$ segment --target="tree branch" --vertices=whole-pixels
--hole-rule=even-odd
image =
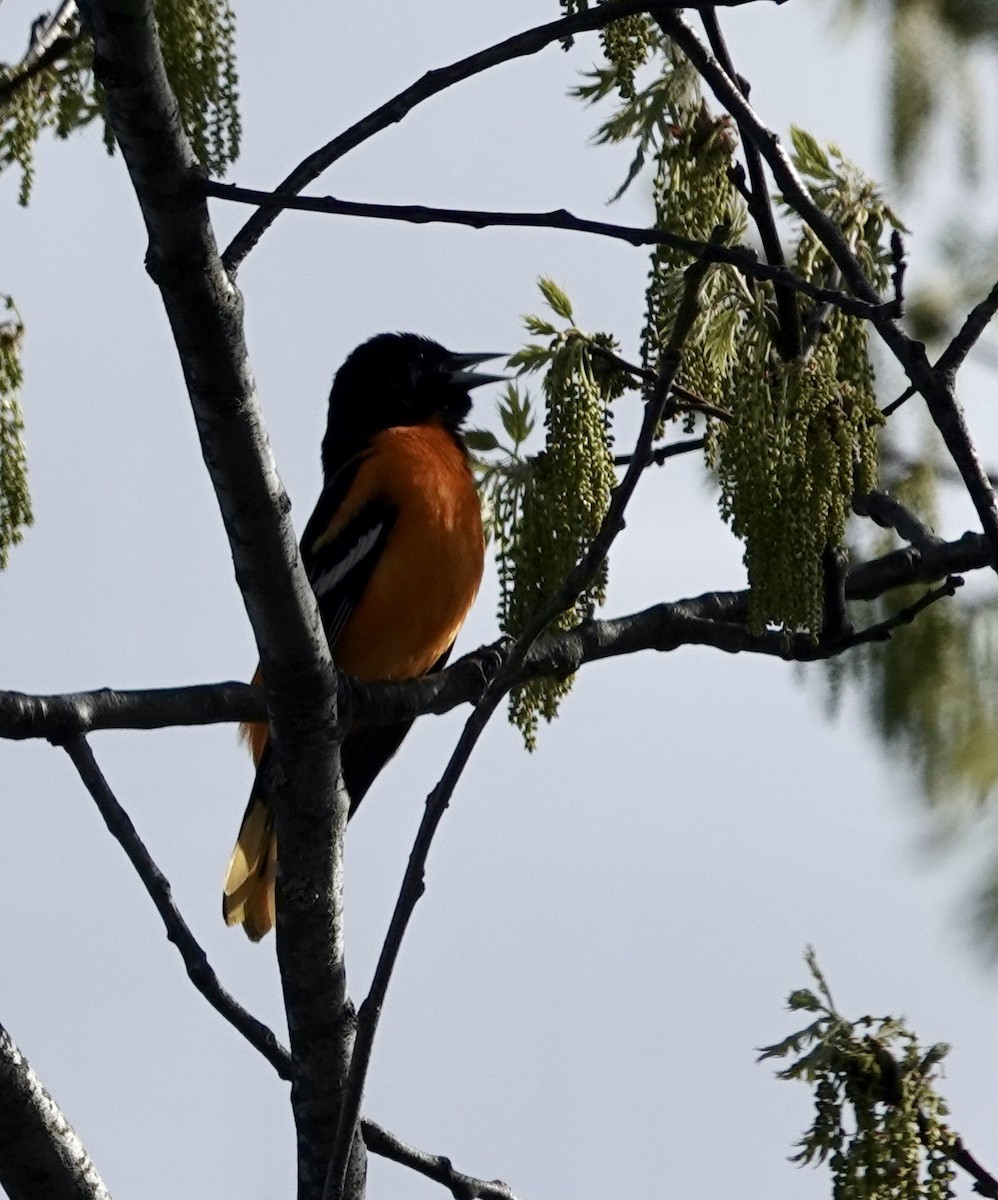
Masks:
[[[40,1081],[6,1030],[0,1025],[0,1185],[10,1200],[110,1200],[110,1194],[74,1129]]]
[[[456,84],[508,61],[535,54],[553,42],[562,41],[578,33],[596,30],[619,18],[650,10],[649,0],[611,0],[605,3],[523,32],[465,58],[426,73],[421,78],[307,157],[279,184],[275,192],[283,196],[296,194],[336,161],[371,137],[401,120],[419,104]],[[233,275],[245,257],[279,214],[280,208],[268,204],[253,215],[236,234],[223,254],[223,262]],[[666,0],[665,7],[697,7],[682,0]],[[726,6],[742,6],[755,0],[725,0]]]
[[[891,302],[872,304],[836,289],[820,287],[802,278],[785,266],[761,262],[753,249],[699,241],[658,229],[646,229],[580,218],[563,209],[546,212],[520,212],[442,208],[417,205],[380,204],[342,200],[331,196],[317,197],[284,194],[245,188],[215,180],[208,180],[204,185],[206,196],[233,202],[258,205],[261,213],[269,207],[421,224],[432,223],[454,224],[479,229],[491,227],[542,228],[584,233],[623,241],[632,246],[664,244],[705,262],[730,263],[748,277],[776,284],[801,293],[818,302],[835,306],[856,317],[869,320],[891,309]]]
[[[245,684],[223,683],[190,688],[36,696],[0,691],[0,738],[18,740],[41,737],[61,744],[76,734],[113,729],[149,729],[262,719],[266,711],[263,689]],[[568,675],[590,662],[646,651],[669,652],[683,645],[702,645],[729,652],[770,652],[744,633],[748,592],[711,592],[697,597],[664,602],[637,613],[588,621],[569,631],[543,636],[528,654],[513,686],[532,677]],[[361,685],[341,676],[340,704],[345,720],[368,724],[388,724],[429,714],[443,714],[464,703],[476,703],[499,668],[503,654],[502,643],[468,654],[442,672],[406,682]],[[990,546],[982,535],[969,532],[956,541],[913,545],[851,567],[846,576],[847,600],[873,600],[895,589],[991,567]]]
[[[518,1200],[509,1186],[499,1180],[487,1181],[458,1172],[447,1157],[428,1153],[403,1142],[383,1127],[367,1118],[360,1123],[366,1146],[371,1152],[403,1165],[448,1188],[455,1200]]]
[[[759,152],[751,139],[743,135],[741,140],[749,177],[747,204],[759,234],[768,264],[781,269],[786,267],[782,244],[776,225],[770,192]],[[791,361],[800,355],[802,348],[802,336],[800,316],[796,296],[782,281],[776,281],[773,286],[779,320],[777,344],[784,361]],[[749,89],[747,82],[736,73],[713,6],[708,6],[700,14],[713,52],[730,77],[736,82],[747,100]]]
[[[126,812],[117,800],[98,765],[84,736],[78,735],[64,742],[64,748],[97,806],[109,830],[124,850],[161,917],[169,940],[177,947],[191,981],[208,1002],[272,1064],[282,1078],[291,1080],[293,1073],[290,1055],[270,1029],[242,1007],[220,983],[204,952],[176,907],[169,882],[152,858]]]
[[[998,283],[996,283],[987,296],[970,311],[961,328],[953,338],[934,366],[937,371],[953,374],[961,367],[966,358],[998,311]]]
[[[857,515],[871,519],[881,528],[894,530],[902,540],[919,549],[924,549],[943,544],[943,540],[936,535],[920,520],[916,514],[893,496],[884,491],[875,490],[867,494],[854,497],[852,507]]]

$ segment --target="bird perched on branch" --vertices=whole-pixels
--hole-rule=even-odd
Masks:
[[[302,538],[301,551],[336,667],[362,682],[412,679],[443,666],[477,593],[485,561],[481,511],[461,430],[471,406],[469,390],[502,377],[474,372],[474,366],[500,355],[450,352],[435,342],[408,332],[377,335],[353,351],[336,374],[330,394],[327,429],[322,444],[324,488]],[[228,924],[242,924],[250,939],[259,940],[275,925],[274,890],[277,856],[271,799],[267,792],[268,725],[256,722],[242,727],[257,766],[257,775],[229,865],[223,895],[223,914]],[[342,744],[342,770],[352,815],[376,776],[399,747],[412,722],[350,730]]]

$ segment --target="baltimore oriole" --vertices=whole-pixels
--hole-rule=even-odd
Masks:
[[[333,379],[322,456],[324,488],[302,537],[301,551],[336,666],[361,682],[411,679],[443,666],[477,593],[485,562],[480,506],[460,429],[471,407],[469,390],[502,377],[476,373],[468,368],[500,355],[452,353],[433,341],[407,332],[377,335],[351,353]],[[267,724],[255,723],[242,727],[258,771],[228,869],[223,895],[223,914],[228,924],[242,924],[250,939],[259,940],[274,926],[277,854],[271,803],[266,790]],[[353,813],[380,770],[397,750],[412,722],[350,730],[342,746],[342,770]]]

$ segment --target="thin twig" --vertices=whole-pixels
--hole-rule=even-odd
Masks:
[[[492,227],[541,228],[583,233],[623,241],[631,246],[665,245],[703,261],[729,263],[749,278],[777,283],[863,319],[872,319],[887,312],[887,305],[860,300],[838,289],[822,287],[800,277],[788,268],[761,262],[751,248],[696,241],[664,230],[628,226],[580,218],[563,209],[540,212],[516,212],[497,210],[472,210],[413,205],[380,204],[342,200],[331,196],[317,197],[256,190],[208,179],[203,186],[208,197],[259,206],[259,212],[284,209],[422,224],[431,223],[453,224],[478,229]]]
[[[996,283],[987,296],[970,311],[962,326],[935,364],[937,370],[953,374],[958,370],[985,330],[998,311],[998,283]]]
[[[63,745],[100,812],[109,830],[123,848],[155,906],[165,926],[168,938],[178,949],[192,983],[211,1005],[268,1060],[282,1078],[290,1080],[294,1074],[290,1056],[270,1029],[242,1007],[220,983],[204,952],[176,907],[169,882],[152,858],[136,831],[131,819],[115,797],[97,763],[85,737],[79,734],[67,740]]]
[[[899,316],[903,314],[904,306],[904,290],[903,285],[907,267],[903,238],[901,232],[897,229],[893,229],[890,241],[892,264],[892,281],[896,311]]]
[[[891,402],[881,410],[884,417],[889,417],[917,393],[917,388],[912,384],[907,387],[895,400]]]
[[[649,465],[662,466],[669,458],[704,449],[706,438],[699,437],[668,444],[653,450],[650,457]],[[614,466],[627,467],[633,460],[633,454],[615,455]]]

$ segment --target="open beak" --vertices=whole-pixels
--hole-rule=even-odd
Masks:
[[[451,382],[458,385],[463,389],[469,390],[488,383],[504,381],[509,377],[478,372],[468,369],[487,361],[508,356],[500,352],[489,352],[485,353],[450,353],[446,362],[446,366]]]

